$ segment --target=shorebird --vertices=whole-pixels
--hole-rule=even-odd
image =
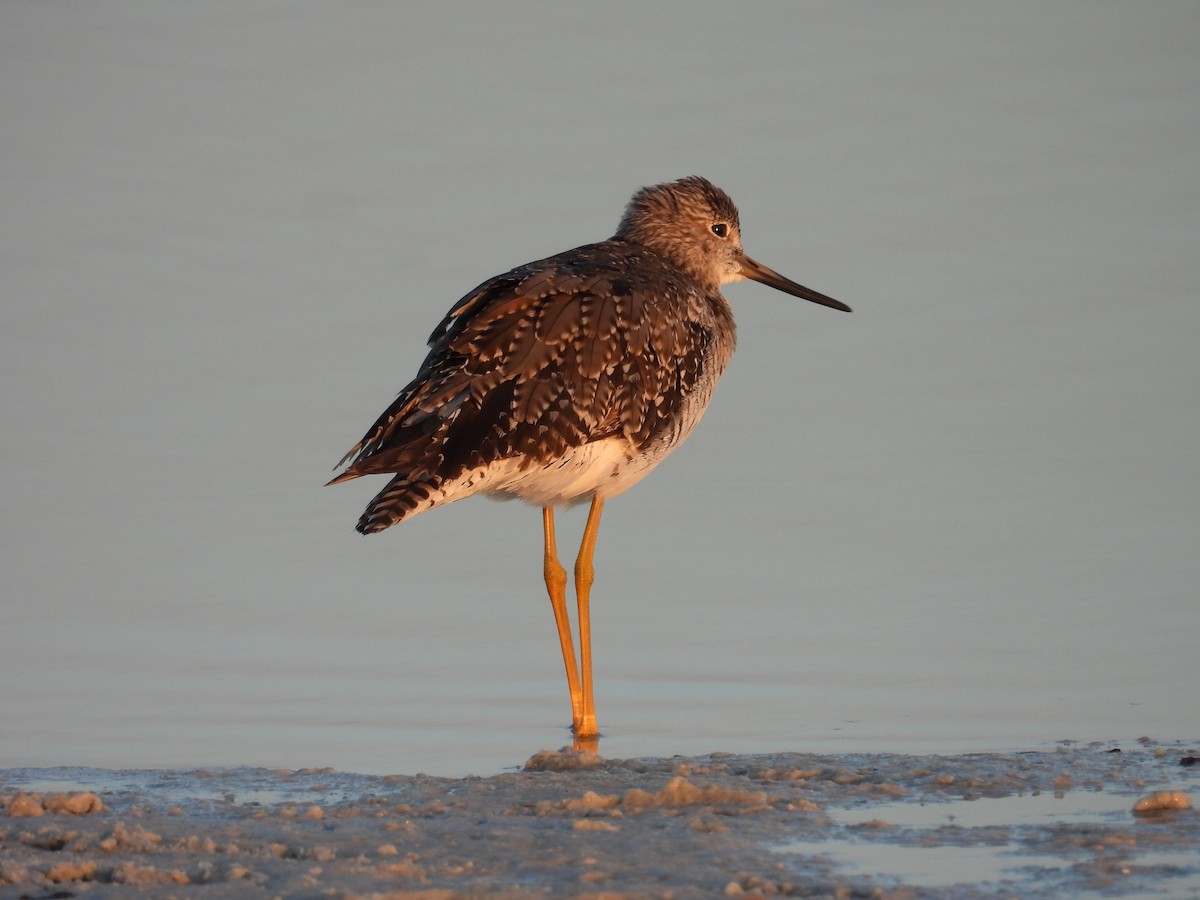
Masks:
[[[377,473],[394,476],[367,506],[356,527],[363,534],[375,533],[428,510],[476,494],[523,501],[542,508],[544,544],[543,575],[552,606],[571,697],[572,726],[577,742],[598,737],[593,694],[589,604],[595,546],[604,503],[639,481],[688,436],[699,421],[735,348],[735,324],[720,287],[747,278],[815,303],[849,312],[847,305],[794,282],[746,256],[742,249],[738,211],[728,195],[704,178],[694,176],[638,190],[629,201],[614,237],[526,264],[485,281],[456,303],[430,336],[428,355],[416,376],[337,465],[350,464],[331,484]],[[567,575],[557,556],[553,509],[587,502],[590,508],[574,570],[581,666],[577,666],[566,604]]]

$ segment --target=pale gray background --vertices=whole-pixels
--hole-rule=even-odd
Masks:
[[[0,660],[0,764],[333,766],[371,772],[489,773],[566,742],[567,696],[541,576],[540,515],[531,508],[472,499],[364,540],[351,527],[382,479],[323,489],[333,464],[417,369],[428,333],[451,303],[481,280],[513,265],[610,234],[630,193],[641,185],[694,173],[710,176],[739,202],[750,255],[856,308],[850,317],[749,284],[730,286],[741,346],[706,418],[687,447],[605,512],[593,609],[603,754],[617,756],[733,750],[976,750],[1043,747],[1054,741],[1200,736],[1195,676],[1200,619],[1200,308],[1200,6],[1192,2],[491,4],[239,3],[4,3],[0,8],[0,460],[3,632]],[[572,554],[582,517],[561,516],[563,547]]]

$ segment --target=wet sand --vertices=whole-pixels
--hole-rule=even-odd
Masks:
[[[146,896],[211,897],[325,896],[340,897],[879,897],[1200,896],[1200,811],[1187,807],[1197,794],[1196,744],[1162,744],[1146,739],[1130,747],[1059,745],[1056,752],[945,756],[772,754],[615,760],[565,750],[536,753],[521,769],[488,777],[366,776],[324,769],[116,770],[73,768],[0,770],[0,897]],[[1152,796],[1165,809],[1135,812],[1135,804]]]

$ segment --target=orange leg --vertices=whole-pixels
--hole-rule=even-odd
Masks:
[[[576,722],[575,732],[577,737],[590,737],[599,735],[594,706],[591,655],[590,616],[589,609],[590,589],[594,580],[593,558],[604,501],[599,497],[594,497],[590,509],[575,567],[575,582],[578,606],[578,617],[582,671],[582,718]]]
[[[578,733],[583,718],[584,696],[581,687],[567,613],[565,596],[567,579],[566,572],[557,558],[554,524],[553,509],[546,506],[543,511],[545,549],[544,554],[544,578],[552,606],[566,671],[572,706],[572,727]]]

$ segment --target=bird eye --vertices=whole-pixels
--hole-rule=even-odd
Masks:
[[[725,238],[728,233],[728,225],[725,223],[716,223],[711,226],[712,231],[717,237]]]

